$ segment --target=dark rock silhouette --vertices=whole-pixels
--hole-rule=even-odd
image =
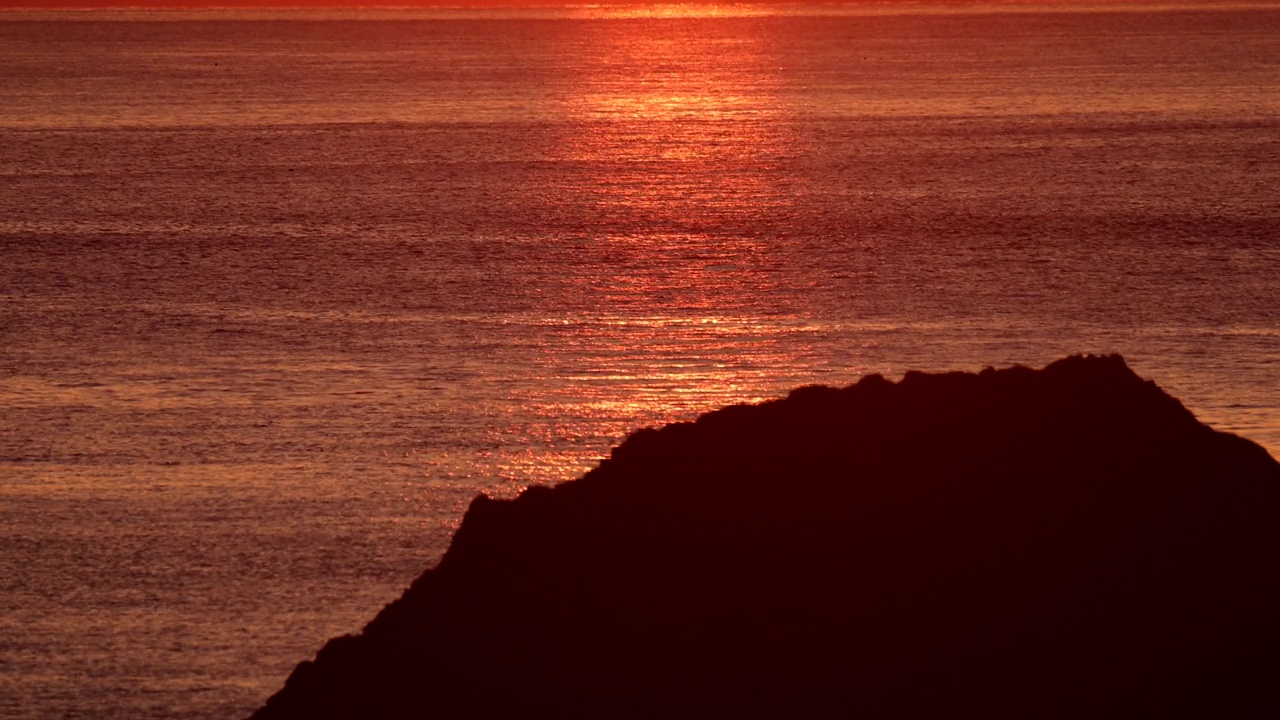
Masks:
[[[635,433],[584,478],[552,488],[533,487],[513,501],[474,500],[446,556],[357,635],[335,639],[296,671],[254,718],[520,717],[533,712],[586,717],[682,716],[1047,717],[1276,717],[1280,694],[1280,465],[1256,444],[1205,427],[1177,402],[1113,357],[1070,357],[1037,371],[1024,368],[938,375],[910,373],[897,384],[873,375],[848,388],[804,387],[780,401],[726,408],[690,422]]]

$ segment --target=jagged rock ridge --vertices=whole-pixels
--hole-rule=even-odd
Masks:
[[[1024,368],[938,375],[910,373],[897,384],[873,375],[848,388],[805,387],[776,402],[726,408],[687,423],[636,432],[584,478],[552,488],[535,487],[512,501],[474,500],[444,559],[357,635],[335,639],[299,668],[254,718],[423,718],[547,712],[573,716],[809,715],[1046,717],[1115,716],[1252,716],[1276,710],[1280,603],[1280,466],[1260,446],[1202,425],[1175,400],[1113,357],[1070,357],[1037,371]]]

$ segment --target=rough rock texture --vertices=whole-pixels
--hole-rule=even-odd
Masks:
[[[1274,717],[1280,701],[1280,465],[1256,444],[1203,426],[1177,402],[1113,357],[1070,357],[1039,371],[1021,368],[970,374],[910,374],[896,384],[874,375],[848,388],[805,387],[778,402],[725,408],[692,422],[636,432],[586,477],[552,488],[533,487],[512,502],[476,498],[445,557],[356,636],[335,639],[297,670],[254,718],[419,718],[541,713],[593,717],[862,715],[868,717]]]

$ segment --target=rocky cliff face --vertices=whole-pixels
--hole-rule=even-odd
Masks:
[[[1254,716],[1277,709],[1280,662],[1280,464],[1251,442],[1204,427],[1175,400],[1133,374],[1119,357],[1071,357],[1037,371],[1021,368],[971,374],[909,375],[896,384],[873,375],[848,388],[807,387],[763,405],[729,407],[689,422],[635,433],[584,478],[552,488],[531,488],[513,501],[474,500],[446,556],[357,635],[335,639],[297,670],[255,718],[417,718],[542,713],[596,717],[690,715],[777,717],[788,715],[1071,717],[1086,716]]]

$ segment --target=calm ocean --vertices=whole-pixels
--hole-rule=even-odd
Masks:
[[[225,718],[248,715],[330,636],[356,631],[442,552],[470,497],[568,479],[590,467],[629,431],[733,403],[776,397],[803,383],[849,384],[864,374],[1046,363],[1070,352],[1119,353],[1213,425],[1280,448],[1280,8],[1093,9],[826,7],[767,11],[749,8],[437,12],[0,14],[0,717]]]

